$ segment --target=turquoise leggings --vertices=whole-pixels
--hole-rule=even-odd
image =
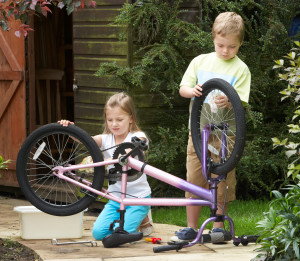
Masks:
[[[97,240],[102,240],[106,236],[112,233],[109,229],[110,224],[115,220],[120,220],[120,214],[116,211],[120,208],[120,204],[114,201],[109,200],[95,222],[93,228],[92,233],[93,237]],[[137,229],[143,220],[147,215],[150,209],[150,206],[125,206],[125,219],[124,230],[130,233],[134,233],[137,232]],[[119,226],[119,223],[115,223],[115,227],[114,228]],[[150,196],[145,197],[149,198]]]

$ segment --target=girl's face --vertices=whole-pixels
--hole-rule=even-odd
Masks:
[[[214,39],[214,44],[217,57],[223,60],[229,60],[235,57],[238,52],[239,48],[241,45],[241,43],[237,35],[236,34],[232,34],[224,36],[217,34]]]
[[[106,110],[106,122],[107,126],[110,131],[115,137],[115,140],[117,137],[119,141],[121,138],[123,142],[129,132],[130,128],[130,124],[132,123],[132,117],[118,106],[112,107],[114,108],[108,107]]]

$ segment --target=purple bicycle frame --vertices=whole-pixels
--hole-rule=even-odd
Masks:
[[[133,205],[156,206],[208,206],[212,210],[217,210],[217,189],[210,189],[210,190],[200,187],[150,165],[129,156],[124,164],[118,159],[99,162],[88,164],[76,165],[65,167],[59,166],[54,168],[53,174],[60,178],[100,196],[120,203],[120,210],[125,210],[125,206]],[[129,167],[142,172],[154,178],[171,185],[177,188],[191,193],[200,198],[126,198],[127,180],[127,176],[126,172]],[[97,167],[107,165],[115,164],[120,162],[123,171],[121,183],[121,196],[119,197],[111,194],[104,188],[100,191],[91,187],[91,183],[87,180],[83,181],[85,185],[71,178],[64,175],[64,172],[72,173],[71,171],[78,169]],[[210,127],[202,129],[202,162],[206,162],[208,150],[208,140],[211,129]],[[202,223],[201,227],[199,229],[197,236],[194,240],[183,247],[188,247],[197,243],[201,238],[203,232],[207,224],[218,220],[216,216],[212,216]],[[224,219],[228,221],[230,226],[230,229],[233,239],[235,239],[234,232],[234,225],[232,219],[226,215]],[[216,188],[219,181],[218,179],[207,180],[211,186]],[[204,177],[207,179],[207,168],[206,164],[202,164],[202,169]]]

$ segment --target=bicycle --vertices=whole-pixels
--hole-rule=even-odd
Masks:
[[[228,221],[234,244],[245,243],[245,239],[235,236],[233,220],[227,215],[217,216],[217,185],[237,163],[241,157],[245,142],[245,115],[239,96],[230,84],[220,79],[211,79],[204,84],[202,97],[195,97],[191,115],[191,132],[194,146],[197,154],[202,163],[203,174],[210,184],[209,190],[197,186],[164,171],[151,166],[144,161],[143,153],[147,148],[145,142],[136,138],[130,143],[123,143],[117,146],[112,159],[104,161],[99,148],[91,137],[83,130],[76,126],[64,127],[56,123],[49,124],[41,127],[30,134],[22,145],[17,158],[17,178],[22,191],[27,199],[40,210],[53,215],[60,216],[73,215],[86,209],[98,196],[120,202],[120,216],[119,225],[113,233],[102,240],[104,247],[113,247],[142,239],[142,233],[134,233],[130,234],[124,230],[124,221],[125,205],[175,206],[199,205],[211,207],[211,216],[200,227],[196,238],[191,242],[185,242],[178,244],[158,247],[154,248],[154,252],[158,252],[192,246],[203,239],[203,231],[208,223],[216,221]],[[190,192],[200,198],[126,198],[126,184],[140,177],[143,173],[184,191]],[[230,107],[221,110],[208,103],[215,95],[226,95],[231,103]],[[103,186],[104,178],[111,182],[122,181],[122,186],[120,197],[108,192]],[[93,163],[85,164],[80,164],[87,155],[91,157]],[[113,163],[114,167],[107,174],[104,167]],[[220,143],[220,151],[213,143]],[[212,178],[211,173],[217,174],[217,178]]]

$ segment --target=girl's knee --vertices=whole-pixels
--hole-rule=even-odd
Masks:
[[[103,222],[103,220],[99,219],[97,219],[93,226],[92,232],[92,236],[97,240],[101,240],[106,236],[112,233],[111,232],[109,229],[109,225],[105,224],[109,222]]]
[[[92,231],[92,236],[93,236],[95,240],[101,240],[106,236],[112,233],[109,230],[96,228],[94,227]]]

